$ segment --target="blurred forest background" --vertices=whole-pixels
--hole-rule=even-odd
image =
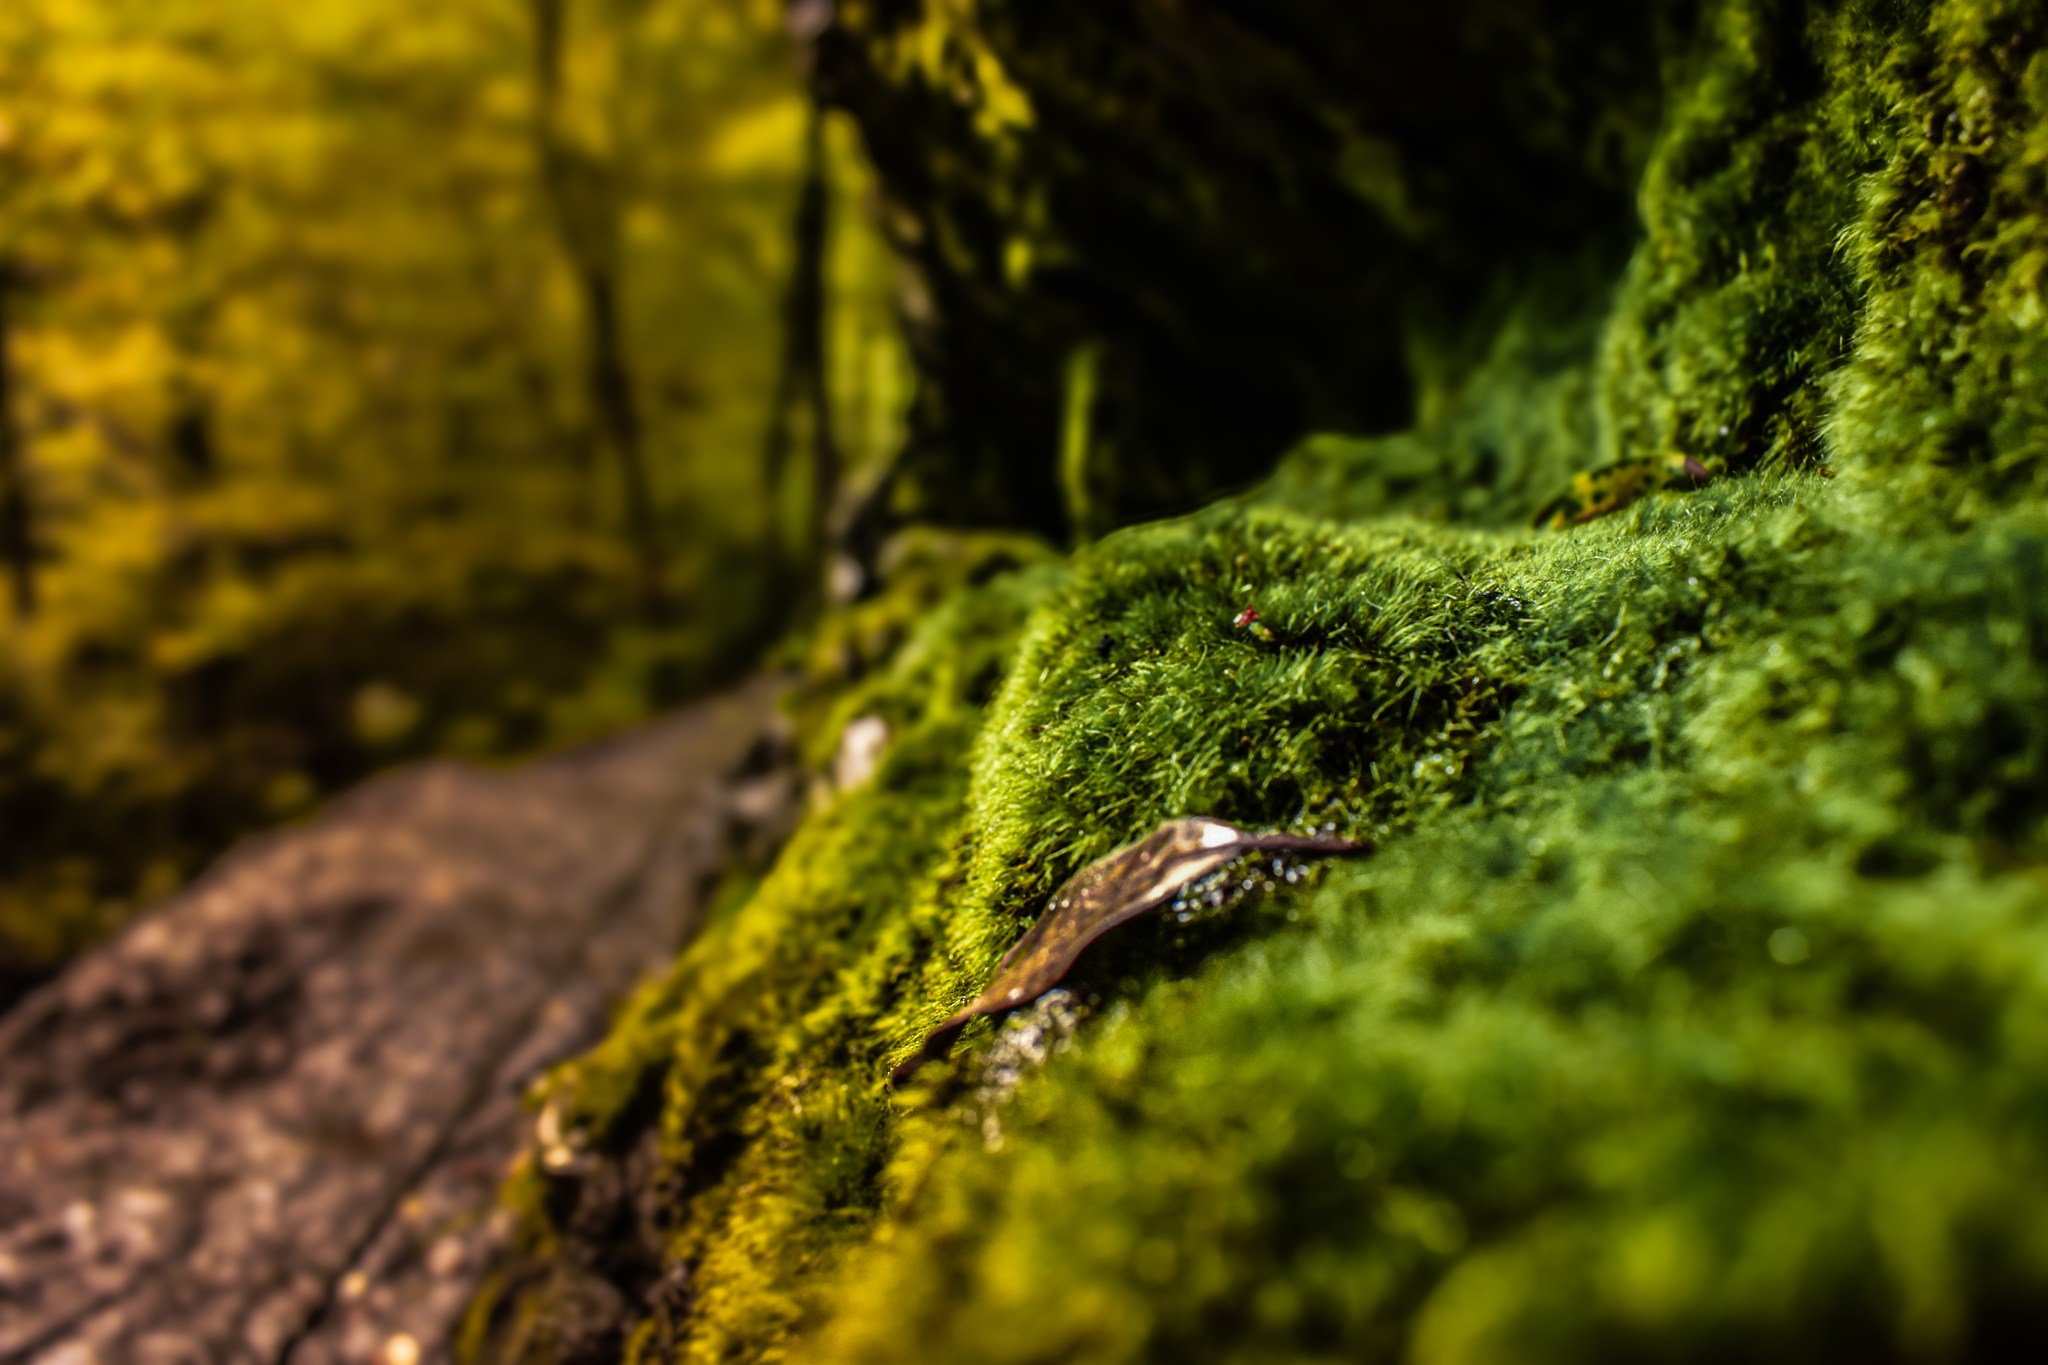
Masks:
[[[253,829],[297,816],[369,772],[420,753],[513,757],[612,730],[754,661],[809,584],[834,491],[860,487],[897,447],[909,373],[893,318],[894,269],[870,225],[868,176],[851,125],[815,117],[779,0],[304,0],[10,0],[0,8],[0,925],[0,1002]]]

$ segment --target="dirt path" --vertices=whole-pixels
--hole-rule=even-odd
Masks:
[[[532,1130],[519,1093],[539,1070],[595,1039],[610,1004],[640,976],[667,961],[736,842],[773,839],[792,799],[784,777],[747,775],[771,722],[774,685],[762,682],[606,744],[503,774],[443,761],[400,772],[350,795],[312,824],[254,841],[0,1019],[0,1362],[177,1364],[221,1361],[434,1362],[506,1225],[493,1210],[496,1187]]]

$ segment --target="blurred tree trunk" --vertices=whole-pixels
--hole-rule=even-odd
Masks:
[[[588,396],[604,440],[618,462],[628,532],[635,554],[643,609],[652,620],[665,614],[664,566],[651,483],[645,459],[640,421],[624,347],[618,284],[619,264],[617,192],[613,170],[595,153],[574,144],[563,128],[561,107],[567,0],[531,0],[536,52],[538,147],[545,188],[583,302],[589,335]]]
[[[12,404],[10,341],[10,305],[19,280],[11,267],[0,262],[0,551],[9,566],[15,614],[23,620],[34,615],[37,607],[32,520],[26,480]]]
[[[640,565],[643,599],[651,611],[658,611],[663,601],[662,558],[650,479],[646,466],[638,414],[622,342],[615,271],[599,268],[578,269],[590,332],[589,391],[607,442],[619,461],[628,527]]]
[[[792,232],[794,261],[783,312],[784,342],[763,465],[771,506],[779,506],[800,415],[807,416],[811,473],[806,510],[806,543],[794,560],[784,557],[782,577],[803,576],[801,604],[807,609],[821,588],[820,567],[830,550],[842,463],[834,435],[829,387],[826,255],[829,239],[829,184],[822,111],[814,99],[810,107],[806,137],[805,170]]]

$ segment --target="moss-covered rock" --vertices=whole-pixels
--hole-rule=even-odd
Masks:
[[[632,1316],[636,1360],[1979,1358],[2048,1337],[2048,675],[2048,182],[2048,19],[2023,0],[1901,4],[1718,0],[1647,24],[1662,120],[1638,157],[1640,234],[1631,251],[1559,246],[1467,308],[1439,293],[1400,335],[1415,380],[1410,431],[1305,442],[1262,487],[1181,520],[1137,527],[954,596],[838,703],[825,732],[879,717],[891,739],[872,778],[823,802],[767,879],[626,1013],[613,1040],[549,1083],[571,1159],[527,1174],[536,1284],[573,1285],[620,1239],[640,1249],[607,1278]],[[892,1093],[888,1070],[966,999],[1064,876],[1168,815],[1371,835],[1380,852],[1204,919],[1135,921],[1090,950],[1056,1009],[968,1030],[953,1062]],[[1169,35],[1228,25],[1234,6],[1101,6],[1075,39],[1000,6],[954,3],[894,17],[848,4],[844,32],[904,88],[978,72],[955,117],[1029,161],[1062,145],[1028,72],[1062,66],[1112,123],[1137,79],[1090,44],[1135,14]],[[1679,450],[1729,472],[1563,532],[1519,529],[1576,469]],[[1526,184],[1471,185],[1459,138],[1513,119],[1519,86],[1478,68],[1473,125],[1450,119],[1447,180],[1400,203],[1533,196]],[[1605,67],[1558,107],[1607,109],[1632,146],[1636,73]],[[1565,35],[1538,54],[1606,49],[1541,5],[1472,5],[1477,19]],[[1212,97],[1199,47],[1129,59],[1178,99]],[[1382,278],[1400,217],[1386,199],[1380,236],[1355,239],[1357,277]],[[1378,49],[1335,7],[1319,10],[1330,61]],[[624,1186],[642,1212],[630,1237],[583,1214]],[[1301,92],[1253,62],[1232,76],[1283,103]],[[1067,237],[1081,272],[1116,267]]]

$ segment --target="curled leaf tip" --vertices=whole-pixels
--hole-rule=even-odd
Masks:
[[[1090,864],[1055,891],[1042,915],[999,962],[996,978],[974,1001],[939,1024],[918,1050],[892,1072],[892,1083],[902,1084],[926,1061],[947,1055],[959,1032],[976,1017],[1009,1011],[1031,1003],[1058,983],[1088,946],[1110,929],[1172,899],[1182,889],[1243,854],[1257,852],[1338,855],[1367,852],[1369,844],[1330,836],[1246,831],[1206,816],[1165,821],[1151,834]]]

